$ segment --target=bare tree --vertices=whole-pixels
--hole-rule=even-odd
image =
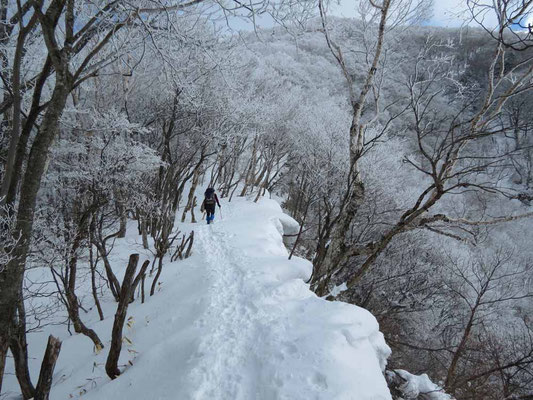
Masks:
[[[365,133],[368,125],[376,121],[379,115],[379,85],[375,85],[375,79],[382,56],[386,35],[387,25],[390,21],[390,14],[393,4],[393,0],[384,0],[380,2],[370,1],[361,5],[361,12],[364,13],[363,18],[368,18],[370,27],[377,21],[376,36],[375,42],[367,48],[367,69],[362,81],[361,86],[357,89],[349,66],[346,61],[341,47],[334,42],[330,35],[326,17],[326,9],[323,1],[319,1],[319,6],[322,24],[328,46],[339,66],[347,82],[352,118],[349,137],[349,150],[350,158],[346,186],[340,202],[339,211],[333,218],[329,234],[324,238],[328,243],[313,261],[314,267],[311,283],[314,290],[323,295],[327,292],[328,281],[327,277],[331,274],[333,269],[345,264],[349,256],[349,247],[347,233],[364,199],[364,184],[360,172],[360,160],[364,153],[365,140]],[[370,97],[374,103],[374,117],[363,119],[363,113],[369,108],[367,102]]]
[[[331,263],[327,262],[329,269],[322,268],[323,262],[316,261],[312,281],[318,294],[327,295],[329,279],[341,271],[350,257],[362,257],[360,262],[348,275],[347,288],[354,287],[396,235],[415,229],[424,229],[463,241],[468,240],[462,235],[468,227],[495,224],[532,216],[532,213],[494,218],[490,220],[470,220],[463,218],[452,218],[443,214],[428,215],[428,211],[441,201],[442,196],[470,191],[481,191],[505,195],[504,191],[498,188],[494,181],[479,181],[477,174],[482,171],[488,172],[504,167],[506,153],[479,154],[478,149],[481,142],[491,136],[500,135],[508,129],[501,130],[494,127],[503,107],[511,97],[531,89],[530,77],[533,71],[533,60],[529,55],[510,67],[505,64],[506,47],[505,32],[511,23],[508,15],[497,14],[502,22],[499,35],[502,39],[496,42],[496,48],[487,72],[488,85],[480,103],[472,113],[473,101],[465,101],[452,115],[439,115],[434,104],[445,89],[435,83],[442,79],[448,79],[448,75],[427,70],[419,77],[419,63],[415,68],[409,84],[410,96],[409,108],[413,118],[420,160],[414,161],[408,157],[405,161],[428,178],[429,184],[420,194],[411,208],[404,211],[392,228],[385,230],[378,239],[363,243],[348,243],[349,223],[356,216],[343,216],[340,221],[346,225],[341,230],[336,224],[326,255],[332,247],[338,249],[338,259]],[[450,227],[460,230],[459,234],[450,231]],[[495,6],[493,11],[504,12]],[[446,123],[446,130],[440,127]],[[364,153],[359,150],[359,157]]]
[[[48,3],[30,0],[16,3],[17,11],[11,20],[20,27],[18,52],[16,62],[20,62],[25,36],[34,29],[45,43],[44,65],[40,73],[26,82],[19,82],[17,67],[14,72],[15,91],[2,102],[0,112],[15,111],[15,117],[9,149],[9,157],[2,184],[2,192],[12,193],[7,200],[8,205],[13,205],[19,192],[14,236],[21,238],[12,249],[13,257],[0,273],[0,391],[7,348],[21,291],[26,262],[30,247],[38,192],[46,169],[49,151],[59,131],[59,122],[71,92],[127,51],[128,35],[140,30],[152,28],[151,21],[145,16],[162,16],[166,18],[198,5],[203,0],[182,1],[178,0],[169,4],[156,6],[148,2],[133,6],[125,1],[114,1],[99,5],[75,0],[54,0]],[[33,86],[32,107],[20,127],[20,88]],[[13,28],[6,23],[8,10],[12,9],[11,2],[2,1],[1,8],[3,41],[12,34]],[[35,138],[29,145],[28,140],[40,113],[43,113]],[[47,82],[51,82],[53,86],[50,98],[44,99],[43,90]],[[26,164],[25,174],[20,174],[24,160]],[[109,44],[116,39],[114,48],[110,49]]]
[[[118,367],[118,362],[122,345],[122,331],[127,313],[128,306],[131,301],[136,286],[145,272],[149,264],[148,260],[144,262],[137,276],[135,274],[139,258],[139,254],[131,254],[121,287],[120,298],[114,320],[111,343],[109,352],[105,367],[108,376],[112,379],[117,378],[120,374]]]

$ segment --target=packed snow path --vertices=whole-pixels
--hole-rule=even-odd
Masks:
[[[204,221],[189,226],[195,230],[194,255],[187,260],[174,263],[165,262],[160,290],[144,304],[132,303],[128,312],[136,323],[124,333],[133,344],[123,347],[120,365],[129,365],[118,379],[110,382],[103,369],[107,350],[96,356],[90,353],[88,339],[78,335],[66,337],[56,372],[56,382],[50,399],[81,398],[85,399],[174,400],[273,400],[277,399],[372,400],[391,399],[382,372],[389,352],[374,317],[363,309],[340,302],[330,302],[317,298],[303,281],[308,278],[311,266],[309,262],[296,258],[290,261],[281,237],[284,231],[291,233],[297,229],[296,223],[283,213],[276,202],[264,199],[257,204],[243,199],[237,199],[229,203],[222,203],[223,220],[218,209],[214,225],[206,225]],[[102,339],[109,341],[114,305],[111,301],[106,310],[106,320],[92,324]],[[122,260],[116,260],[125,265],[129,253],[138,251],[139,237],[130,236],[121,246]]]
[[[266,204],[259,210],[250,203],[241,204],[241,208],[225,207],[229,212],[225,221],[199,229],[200,244],[206,258],[209,271],[211,299],[205,318],[209,321],[215,321],[214,328],[200,341],[199,352],[202,356],[191,374],[195,399],[209,399],[218,398],[231,399],[366,398],[368,380],[362,380],[356,392],[343,394],[342,371],[333,372],[328,355],[323,352],[320,325],[330,319],[331,315],[312,314],[314,301],[322,303],[302,285],[302,280],[308,277],[307,262],[287,262],[287,253],[281,240],[279,216],[265,220],[269,213],[265,212]],[[338,333],[348,343],[355,340],[349,329],[342,329],[340,325]],[[359,375],[367,375],[363,372],[370,366],[354,358],[353,363],[362,367]],[[280,216],[285,225],[290,227],[291,221],[285,216]],[[242,207],[251,207],[250,214],[242,215]],[[371,372],[379,371],[379,365],[370,363],[375,369],[368,368]],[[273,202],[269,205],[276,211],[277,205]],[[355,375],[347,379],[357,380]],[[379,388],[369,388],[371,392]],[[312,318],[318,318],[310,324]]]

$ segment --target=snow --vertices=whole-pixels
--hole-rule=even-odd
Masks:
[[[330,295],[334,297],[338,296],[340,294],[348,289],[347,286],[346,282],[345,282],[340,285],[337,285],[332,288],[329,295],[325,297],[327,297]]]
[[[281,215],[274,217],[273,221],[276,225],[280,234],[286,236],[283,236],[283,241],[285,245],[289,248],[293,246],[296,240],[300,227],[297,221],[291,217],[285,214],[281,214]]]
[[[404,370],[398,369],[394,371],[406,381],[402,386],[402,391],[406,397],[406,399],[417,399],[423,395],[423,398],[429,400],[450,400],[453,398],[444,392],[442,388],[432,382],[427,374],[418,375],[414,375]]]
[[[390,351],[374,317],[366,310],[346,303],[325,301],[312,293],[305,282],[311,271],[311,263],[296,257],[289,261],[282,235],[297,232],[297,223],[285,215],[276,201],[261,198],[257,204],[239,197],[230,203],[222,202],[223,217],[218,213],[214,224],[179,224],[181,232],[194,228],[196,236],[192,258],[172,263],[166,259],[159,290],[142,305],[138,299],[127,309],[132,326],[124,328],[125,340],[119,364],[124,374],[112,382],[106,376],[104,367],[116,305],[109,299],[103,304],[106,320],[99,321],[94,310],[83,316],[104,342],[106,347],[99,355],[93,354],[90,339],[80,335],[68,336],[63,326],[52,327],[52,331],[64,340],[55,375],[50,399],[82,398],[89,400],[116,399],[226,399],[230,400],[271,399],[379,400],[391,399],[383,373]],[[150,254],[142,250],[139,239],[132,224],[127,237],[117,244],[113,261],[116,268],[125,268],[129,253],[141,252],[140,263]],[[32,375],[36,377],[46,337],[45,333],[29,334]],[[18,391],[15,379],[7,379],[8,400]]]

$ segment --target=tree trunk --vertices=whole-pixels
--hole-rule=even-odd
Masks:
[[[3,377],[5,369],[5,365],[6,361],[7,353],[9,347],[9,343],[7,340],[0,342],[0,395],[2,392],[2,385]]]
[[[132,285],[139,258],[139,254],[131,254],[129,260],[129,261],[121,287],[120,298],[115,316],[109,353],[105,366],[106,372],[111,379],[114,379],[120,375],[120,371],[118,368],[118,362],[121,350],[122,340],[122,331],[126,316],[128,306],[132,293]],[[142,266],[146,268],[148,264],[146,263]]]
[[[380,7],[381,13],[377,36],[377,40],[371,64],[367,70],[364,82],[356,98],[353,89],[354,83],[343,59],[339,54],[339,48],[331,43],[325,24],[323,4],[319,1],[319,6],[327,42],[330,49],[339,64],[348,83],[352,108],[352,121],[350,129],[349,149],[350,153],[350,164],[346,189],[339,213],[333,222],[333,228],[329,237],[324,237],[325,243],[320,244],[324,251],[314,260],[311,287],[319,296],[325,296],[329,291],[329,284],[333,273],[343,267],[348,260],[349,238],[350,228],[363,201],[365,193],[364,186],[359,169],[359,161],[364,151],[364,135],[366,126],[361,119],[364,110],[367,97],[372,88],[382,51],[385,35],[385,29],[391,0],[384,0]]]
[[[364,199],[364,184],[358,177],[348,188],[346,204],[341,211],[336,219],[331,235],[325,236],[322,240],[327,242],[322,244],[323,251],[319,253],[314,261],[311,283],[311,287],[319,296],[323,296],[327,294],[331,276],[333,272],[343,266],[348,261],[348,252],[350,245],[346,242],[350,227],[356,216],[358,210]]]
[[[74,329],[76,333],[80,333],[90,338],[93,342],[95,347],[95,351],[99,352],[104,346],[95,331],[87,327],[82,321],[79,315],[79,309],[78,300],[77,296],[73,293],[67,293],[66,296],[68,304],[68,311],[69,317],[72,322]]]
[[[196,223],[197,221],[195,215],[194,210],[197,205],[197,198],[195,195],[193,199],[193,204],[191,208],[191,223]]]
[[[189,237],[189,243],[186,251],[185,254],[184,258],[187,259],[191,255],[194,239],[194,231],[192,231]]]
[[[15,367],[16,376],[19,383],[22,395],[24,399],[30,399],[34,397],[35,393],[35,389],[32,383],[28,365],[28,358],[26,334],[25,310],[23,302],[20,302],[18,308],[18,313],[16,325],[10,341],[10,349],[13,356]]]
[[[252,178],[255,173],[255,171],[257,160],[257,137],[254,137],[254,139],[252,151],[252,155],[250,161],[249,166],[247,169],[244,181],[245,183],[242,190],[240,194],[240,198],[241,197],[245,196],[247,191],[248,187],[251,183]]]
[[[50,73],[51,69],[51,62],[49,57],[47,59],[36,83],[33,94],[31,108],[25,122],[18,142],[16,156],[9,188],[6,199],[6,204],[14,204],[16,199],[18,187],[23,170],[23,164],[26,157],[26,150],[30,135],[33,129],[35,123],[40,113],[40,102],[42,90],[45,85],[46,80]]]
[[[22,182],[15,231],[15,235],[20,237],[19,241],[13,251],[14,257],[0,274],[0,317],[0,349],[4,349],[8,345],[13,322],[18,302],[21,301],[19,292],[24,276],[26,260],[28,255],[33,227],[37,196],[40,186],[42,177],[45,171],[48,158],[49,150],[59,129],[59,121],[66,103],[69,91],[69,85],[65,83],[65,79],[58,74],[53,93],[39,131],[33,143],[28,159],[26,171]],[[0,378],[0,386],[3,378],[3,374]]]
[[[120,290],[120,284],[113,271],[108,258],[108,252],[106,246],[106,241],[114,236],[112,235],[104,238],[102,223],[103,225],[103,216],[99,216],[100,220],[96,221],[97,216],[94,216],[89,226],[90,230],[90,242],[97,248],[97,252],[104,262],[104,267],[111,292],[117,303]]]
[[[471,311],[470,316],[464,331],[460,342],[453,356],[449,367],[447,373],[444,384],[445,392],[455,396],[456,385],[455,378],[456,369],[459,361],[462,356],[471,333],[478,306],[480,302],[482,294],[479,294],[475,304]]]
[[[70,251],[70,257],[68,261],[68,280],[64,286],[65,290],[66,304],[69,317],[73,324],[75,332],[83,334],[91,339],[93,341],[97,354],[104,346],[95,331],[87,327],[82,321],[79,315],[79,302],[76,294],[77,264],[78,259],[76,254],[80,247],[86,230],[85,224],[89,214],[88,210],[79,222],[78,231],[75,237]]]
[[[104,320],[104,316],[98,296],[96,284],[96,262],[93,256],[93,246],[91,242],[89,245],[89,257],[91,273],[91,281],[92,293],[95,304],[97,308],[100,320]]]
[[[119,295],[120,291],[120,284],[117,279],[115,274],[114,274],[108,258],[107,256],[107,252],[105,248],[98,245],[97,244],[97,248],[104,263],[104,266],[109,283],[110,289],[114,298],[118,302]]]
[[[23,48],[26,35],[21,32],[19,32],[14,58],[12,77],[13,107],[11,126],[11,136],[8,151],[4,168],[4,173],[2,183],[0,189],[0,200],[4,201],[8,191],[13,173],[17,146],[19,141],[21,118],[21,100],[20,77],[20,70],[23,54]]]
[[[49,400],[49,393],[51,389],[53,374],[61,347],[61,342],[50,334],[48,341],[47,347],[42,361],[40,373],[35,395],[34,400]]]
[[[198,167],[194,173],[190,190],[189,191],[187,203],[184,209],[181,220],[182,223],[185,222],[186,217],[187,213],[188,212],[194,208],[195,204],[196,197],[194,195],[197,187],[198,185],[200,172]],[[195,222],[194,219],[194,214],[192,211],[192,215],[193,221],[191,222]]]
[[[157,273],[156,274],[154,278],[151,286],[150,295],[151,297],[155,292],[156,286],[159,278],[161,274],[163,266],[163,255],[159,256],[158,267]]]
[[[141,277],[141,304],[144,304],[145,300],[145,283],[146,273],[144,273]]]
[[[296,249],[300,239],[306,220],[307,217],[310,204],[309,200],[307,203],[305,212],[302,221],[300,225],[299,231],[297,235],[296,239],[289,255],[288,259],[291,260],[292,257]]]
[[[140,221],[141,228],[141,232],[143,248],[146,249],[150,248],[149,247],[148,242],[147,223],[145,217],[141,215],[139,218],[140,218],[141,222]]]
[[[146,260],[141,267],[141,268],[138,274],[135,278],[132,284],[131,290],[131,297],[130,302],[134,302],[134,295],[135,291],[141,280],[144,281],[145,276],[147,268],[151,261],[147,260]]]
[[[121,202],[117,202],[117,210],[119,214],[119,221],[120,225],[119,227],[119,231],[117,235],[118,238],[124,238],[126,235],[127,221],[127,217],[126,210],[124,206]]]
[[[259,176],[256,177],[252,176],[251,179],[253,179],[253,183],[254,186],[259,186],[261,183],[265,174],[266,174],[268,167],[268,166],[266,161],[265,164],[262,169],[259,175]],[[254,179],[252,178],[256,178]]]
[[[28,34],[37,21],[37,16],[35,13],[24,28],[21,21],[15,49],[12,74],[12,86],[11,90],[13,94],[13,105],[11,137],[6,161],[4,168],[4,174],[2,184],[0,190],[0,199],[7,195],[14,172],[14,167],[21,127],[21,108],[22,98],[20,76],[21,78],[21,66],[25,52],[25,41]]]
[[[258,183],[256,184],[259,186],[257,195],[254,201],[255,202],[257,202],[262,195],[263,197],[266,191],[266,186],[269,179],[270,174],[271,170],[269,165],[268,169],[266,166],[266,175],[264,175],[264,179]]]

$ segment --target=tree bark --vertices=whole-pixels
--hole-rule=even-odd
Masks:
[[[197,205],[197,197],[195,196],[194,195],[193,202],[191,209],[191,223],[196,223],[197,221],[195,215],[194,210]]]
[[[313,272],[311,283],[313,290],[320,296],[327,294],[331,276],[334,271],[345,264],[349,257],[349,251],[350,245],[347,241],[347,237],[351,225],[364,199],[364,195],[365,191],[363,182],[358,178],[348,187],[347,199],[345,199],[346,204],[337,217],[330,236],[325,236],[322,240],[330,243],[322,243],[323,250],[314,261]]]
[[[13,251],[14,257],[0,273],[0,318],[0,349],[4,349],[8,345],[13,322],[18,302],[21,300],[18,288],[22,285],[25,269],[26,260],[28,255],[33,227],[36,202],[41,180],[46,168],[49,150],[59,129],[59,121],[66,103],[70,87],[65,78],[57,74],[54,90],[42,123],[41,128],[33,143],[28,159],[26,171],[23,178],[15,228],[15,233],[20,239]],[[4,378],[2,374],[0,381]]]
[[[46,80],[50,73],[52,65],[49,57],[48,57],[36,82],[32,98],[31,108],[22,128],[22,131],[18,142],[16,156],[9,188],[6,199],[6,204],[14,204],[17,195],[20,178],[22,174],[24,161],[26,157],[26,151],[28,142],[35,123],[40,113],[40,102],[42,91],[45,85]]]
[[[11,137],[6,162],[4,168],[4,174],[1,188],[0,189],[0,199],[7,195],[9,189],[11,180],[14,173],[14,167],[21,126],[21,106],[22,98],[20,77],[21,79],[21,66],[25,51],[24,47],[27,35],[37,22],[37,15],[34,14],[25,28],[21,19],[19,22],[19,30],[14,57],[12,77],[11,82],[12,80],[13,105]]]
[[[127,218],[126,210],[124,206],[121,202],[117,202],[117,210],[119,214],[119,221],[120,225],[119,230],[117,236],[119,238],[123,238],[126,236]]]
[[[141,277],[141,304],[144,304],[145,300],[145,283],[146,273],[144,273]]]
[[[2,384],[5,367],[7,352],[9,347],[9,343],[7,340],[5,341],[0,342],[0,395],[2,392]]]
[[[162,271],[163,265],[163,256],[159,256],[158,263],[158,268],[155,276],[152,283],[150,292],[150,296],[152,296],[155,292],[156,287],[157,283]]]
[[[185,254],[184,258],[187,259],[191,255],[194,239],[194,231],[192,231],[189,237],[189,243],[186,251]]]
[[[144,249],[148,249],[149,248],[148,241],[147,222],[146,218],[143,214],[139,214],[140,228],[142,240],[143,247]]]
[[[15,325],[14,331],[10,340],[10,349],[13,356],[15,367],[16,376],[19,383],[22,395],[24,399],[31,399],[35,394],[35,389],[32,383],[28,365],[28,358],[26,334],[26,325],[24,304],[22,301],[18,306],[18,312],[17,321]]]
[[[134,302],[134,297],[135,291],[141,280],[144,281],[145,276],[148,265],[149,266],[150,262],[149,260],[145,260],[138,274],[135,278],[132,284],[131,291],[131,298],[130,302]]]
[[[105,347],[98,336],[95,331],[89,328],[84,324],[79,315],[79,310],[78,299],[75,293],[67,293],[66,296],[68,304],[68,311],[69,317],[73,324],[75,332],[83,334],[91,339],[95,347],[95,351],[98,352]]]
[[[84,324],[79,315],[79,304],[76,292],[77,268],[77,264],[78,258],[77,253],[81,245],[87,230],[87,222],[91,213],[91,210],[86,210],[80,218],[77,225],[78,230],[72,244],[68,261],[68,281],[64,285],[67,310],[74,327],[75,333],[80,333],[90,338],[93,341],[97,354],[104,346],[95,331],[89,328]]]
[[[196,222],[194,217],[194,213],[193,209],[196,203],[196,197],[194,196],[196,189],[198,185],[200,172],[199,168],[195,169],[190,190],[189,191],[187,203],[184,209],[181,220],[182,223],[185,222],[187,212],[191,211],[192,217],[192,223]]]
[[[53,374],[57,360],[58,359],[61,347],[61,342],[50,334],[48,341],[47,347],[42,361],[40,373],[35,395],[34,400],[48,400],[52,382]]]
[[[104,316],[98,296],[96,284],[96,260],[94,260],[93,251],[93,246],[91,242],[89,245],[89,257],[91,273],[91,285],[93,298],[98,311],[99,317],[101,321],[104,320]]]
[[[352,121],[350,129],[350,139],[349,143],[350,157],[350,163],[346,190],[339,213],[335,219],[331,236],[323,238],[330,244],[322,244],[323,252],[314,260],[313,273],[311,280],[311,287],[320,297],[327,294],[329,290],[329,282],[333,272],[344,266],[348,259],[349,237],[350,227],[364,199],[365,193],[364,184],[359,172],[359,160],[363,153],[364,137],[366,126],[361,120],[367,97],[372,88],[379,61],[381,56],[385,35],[385,29],[391,0],[384,0],[381,6],[372,5],[380,9],[381,15],[377,35],[377,41],[371,64],[366,74],[365,81],[357,97],[354,96],[353,87],[353,81],[344,61],[340,48],[331,41],[327,30],[324,11],[322,2],[318,3],[328,46],[336,59],[348,83],[352,108]]]
[[[114,379],[120,375],[120,371],[118,368],[118,362],[121,350],[122,342],[122,332],[130,299],[132,295],[132,285],[139,258],[139,254],[131,254],[129,260],[129,261],[121,287],[120,298],[115,316],[109,353],[105,366],[106,372],[111,379]],[[148,265],[146,261],[142,267],[146,269]]]
[[[252,178],[255,173],[255,171],[257,160],[257,136],[254,137],[254,138],[252,150],[252,155],[249,163],[249,167],[247,168],[245,177],[244,182],[245,182],[242,190],[240,194],[240,198],[241,197],[245,196],[247,191],[248,187],[251,183]]]
[[[261,196],[264,196],[266,189],[267,182],[268,182],[271,171],[270,166],[268,162],[265,162],[265,165],[269,165],[268,166],[268,168],[265,166],[266,170],[266,175],[264,175],[264,179],[262,179],[262,184],[260,180],[257,184],[258,186],[258,192],[255,199],[254,198],[254,202],[257,202]]]
[[[448,369],[444,384],[445,392],[455,396],[456,385],[455,378],[457,366],[459,361],[462,356],[465,349],[471,333],[474,324],[476,313],[480,303],[482,297],[484,293],[484,289],[483,288],[476,300],[474,307],[472,307],[468,321],[462,336],[459,344],[453,356]]]
[[[292,257],[296,249],[300,239],[307,217],[310,204],[309,200],[307,203],[305,212],[302,221],[300,225],[299,231],[297,235],[296,239],[289,255],[288,259],[291,260]]]
[[[104,263],[104,266],[111,291],[113,296],[118,303],[119,300],[120,284],[113,271],[111,265],[107,256],[107,251],[105,247],[96,242],[94,243]]]

